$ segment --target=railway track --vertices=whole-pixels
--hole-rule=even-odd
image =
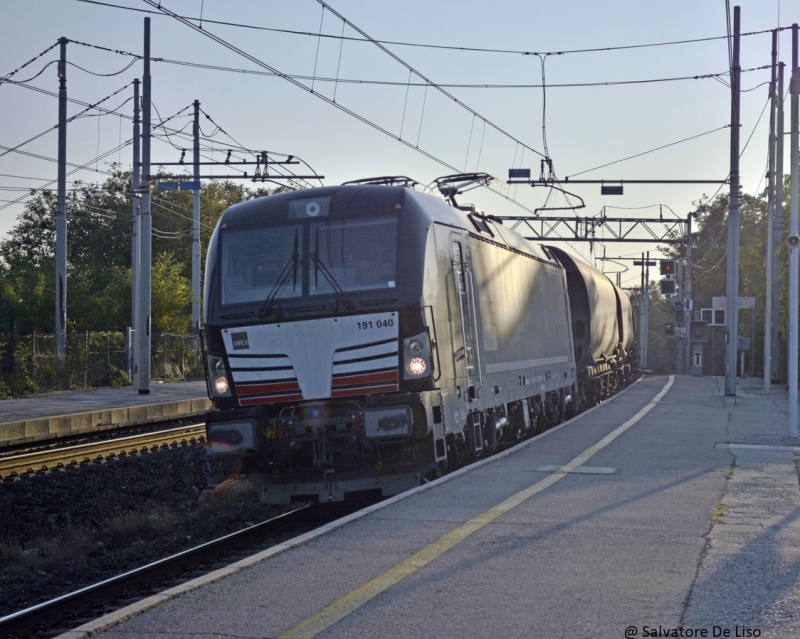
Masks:
[[[2,479],[90,462],[172,446],[202,442],[205,438],[205,424],[194,424],[170,429],[66,447],[43,450],[8,456],[0,458],[0,475]]]
[[[93,585],[0,618],[0,637],[11,639],[26,637],[50,637],[69,630],[166,588],[182,583],[259,551],[273,546],[353,512],[364,505],[351,504],[322,508],[315,505],[303,504],[296,509],[252,526]]]

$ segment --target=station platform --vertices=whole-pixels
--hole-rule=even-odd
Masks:
[[[103,639],[225,637],[298,639],[359,637],[556,639],[638,637],[800,637],[800,493],[797,467],[798,441],[787,437],[787,394],[785,389],[763,394],[760,380],[742,380],[734,397],[723,396],[723,378],[645,377],[609,401],[528,442],[284,544],[154,596],[62,635],[60,639],[81,639],[99,634]]]
[[[151,381],[149,394],[139,394],[138,389],[131,386],[116,388],[102,388],[89,391],[70,391],[41,394],[19,399],[0,400],[0,450],[8,446],[126,426],[198,416],[210,408],[211,404],[207,396],[205,380],[163,383]]]

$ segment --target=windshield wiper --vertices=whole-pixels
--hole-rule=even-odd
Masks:
[[[300,257],[298,247],[298,231],[296,228],[294,240],[294,251],[285,265],[278,279],[273,286],[258,314],[259,319],[267,318],[271,315],[273,307],[278,296],[288,282],[291,276],[293,283],[293,290],[296,289],[298,268],[300,261]]]
[[[315,267],[315,288],[319,289],[319,284],[318,277],[320,271],[329,284],[344,304],[346,310],[353,310],[355,308],[348,298],[344,290],[324,263],[319,256],[319,228],[317,228],[315,239],[315,250],[310,255]]]

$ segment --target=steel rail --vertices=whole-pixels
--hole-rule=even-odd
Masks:
[[[108,458],[175,444],[198,442],[205,438],[205,424],[196,424],[166,430],[112,439],[67,447],[50,449],[0,458],[0,478],[10,477]]]
[[[119,601],[119,593],[142,591],[142,585],[149,589],[159,580],[200,564],[208,564],[214,552],[236,550],[238,546],[252,544],[252,538],[265,533],[274,527],[287,526],[294,530],[304,522],[292,522],[291,517],[308,508],[313,504],[302,504],[297,508],[262,522],[116,576],[0,618],[0,636],[21,637],[59,627],[88,609],[98,610],[97,616],[106,613],[97,602]],[[139,598],[145,597],[149,593],[143,593]]]

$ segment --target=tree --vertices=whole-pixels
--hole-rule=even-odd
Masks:
[[[183,269],[181,265],[171,253],[164,252],[156,257],[153,263],[152,274],[151,299],[153,320],[152,325],[153,334],[163,333],[186,334],[190,331],[192,291],[190,279],[182,274]]]
[[[122,331],[131,323],[131,275],[132,205],[129,193],[131,174],[112,164],[112,176],[99,186],[75,182],[66,203],[68,226],[67,261],[68,285],[67,290],[69,330]],[[52,333],[54,329],[56,196],[51,191],[35,191],[8,237],[0,243],[0,335],[39,333]],[[192,194],[186,192],[160,191],[154,186],[152,199],[153,255],[157,256],[153,268],[153,325],[170,332],[189,331],[192,298],[187,303],[182,292],[183,281],[191,278]],[[201,254],[204,258],[211,233],[222,213],[230,206],[255,195],[243,186],[227,181],[213,181],[203,185],[201,193]],[[155,288],[165,276],[173,291],[157,302]],[[175,315],[186,306],[185,323]]]
[[[755,311],[739,312],[739,336],[755,337],[753,354],[757,369],[763,370],[763,339],[766,279],[765,274],[767,220],[765,194],[758,197],[744,194],[740,200],[739,297],[755,297]],[[714,199],[698,202],[694,221],[693,252],[692,256],[693,272],[692,296],[695,310],[712,307],[712,298],[727,296],[727,246],[729,198],[727,194],[721,194]],[[705,358],[705,374],[722,374],[724,370],[724,334],[722,330],[712,331],[714,357],[718,361],[713,361],[709,352]],[[678,259],[685,257],[685,245],[661,249],[669,256]]]
[[[191,278],[191,269],[193,213],[193,193],[184,191],[165,191],[154,188],[151,201],[152,221],[154,233],[153,244],[153,254],[167,251],[172,253],[184,269],[184,275]],[[252,197],[252,193],[243,185],[228,181],[212,181],[202,184],[200,202],[200,221],[201,263],[204,264],[208,243],[218,221],[228,207]]]
[[[675,323],[675,315],[672,302],[661,295],[658,282],[652,282],[648,288],[648,324],[647,347],[647,369],[655,372],[664,374],[675,373],[677,340],[666,335],[664,331],[665,323]],[[631,303],[634,310],[635,317],[641,318],[641,292],[631,296]],[[640,336],[638,324],[636,330],[636,341],[639,342]]]
[[[130,262],[131,220],[124,176],[116,172],[102,187],[77,183],[67,199],[68,241],[67,245],[68,319],[73,325],[78,324],[82,330],[96,330],[94,322],[104,316],[97,312],[95,299],[108,283],[114,268]],[[15,329],[22,333],[37,332],[53,332],[55,261],[56,197],[51,191],[35,192],[6,239],[0,242],[0,270],[7,284],[3,294],[14,309]],[[8,332],[11,326],[0,326],[0,331]]]

